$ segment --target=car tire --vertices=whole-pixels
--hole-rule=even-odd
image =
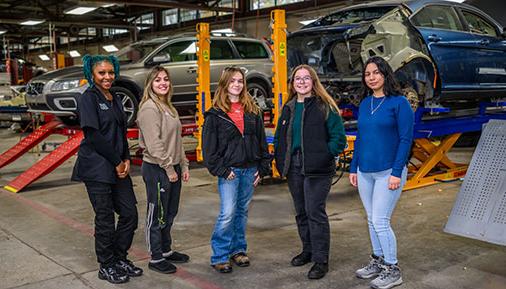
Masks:
[[[119,96],[123,105],[123,109],[127,116],[127,126],[130,127],[135,126],[136,116],[139,108],[138,101],[134,94],[127,89],[122,87],[113,87],[109,90],[116,95]]]
[[[272,108],[272,100],[269,95],[266,88],[262,85],[258,83],[254,82],[251,82],[247,84],[247,86],[248,92],[251,96],[257,105],[264,111],[268,110]]]

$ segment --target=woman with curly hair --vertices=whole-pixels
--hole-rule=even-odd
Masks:
[[[84,133],[84,138],[81,142],[76,163],[73,171],[72,180],[84,182],[91,203],[95,213],[95,247],[97,259],[100,264],[98,278],[114,283],[124,283],[129,281],[129,277],[134,277],[142,275],[143,271],[126,258],[138,223],[137,204],[130,176],[130,157],[126,134],[127,130],[127,122],[120,96],[116,95],[110,90],[115,79],[119,74],[119,62],[116,57],[99,55],[94,56],[86,55],[83,58],[83,70],[89,86],[78,100],[78,114],[81,127]],[[115,220],[115,213],[119,215],[117,224]]]

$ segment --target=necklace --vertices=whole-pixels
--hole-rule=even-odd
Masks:
[[[373,103],[374,97],[371,97],[371,115],[372,115],[377,111],[384,101],[386,97],[383,97],[381,101],[377,107],[375,108],[373,108]]]

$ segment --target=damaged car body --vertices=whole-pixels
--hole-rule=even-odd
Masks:
[[[328,91],[337,98],[340,104],[350,104],[357,105],[361,89],[361,74],[364,62],[371,56],[381,56],[390,64],[406,95],[415,110],[419,104],[426,107],[447,106],[455,108],[465,108],[476,104],[480,100],[502,99],[506,97],[506,44],[504,30],[491,18],[476,8],[468,5],[445,1],[423,0],[383,1],[353,6],[336,12],[320,19],[289,35],[288,40],[289,66],[293,67],[304,62],[315,68]]]

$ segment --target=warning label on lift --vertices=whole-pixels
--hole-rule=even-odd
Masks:
[[[286,50],[286,46],[285,42],[281,42],[279,45],[279,50],[280,56],[285,56]]]
[[[209,51],[207,50],[203,50],[203,57],[204,61],[209,61]]]

